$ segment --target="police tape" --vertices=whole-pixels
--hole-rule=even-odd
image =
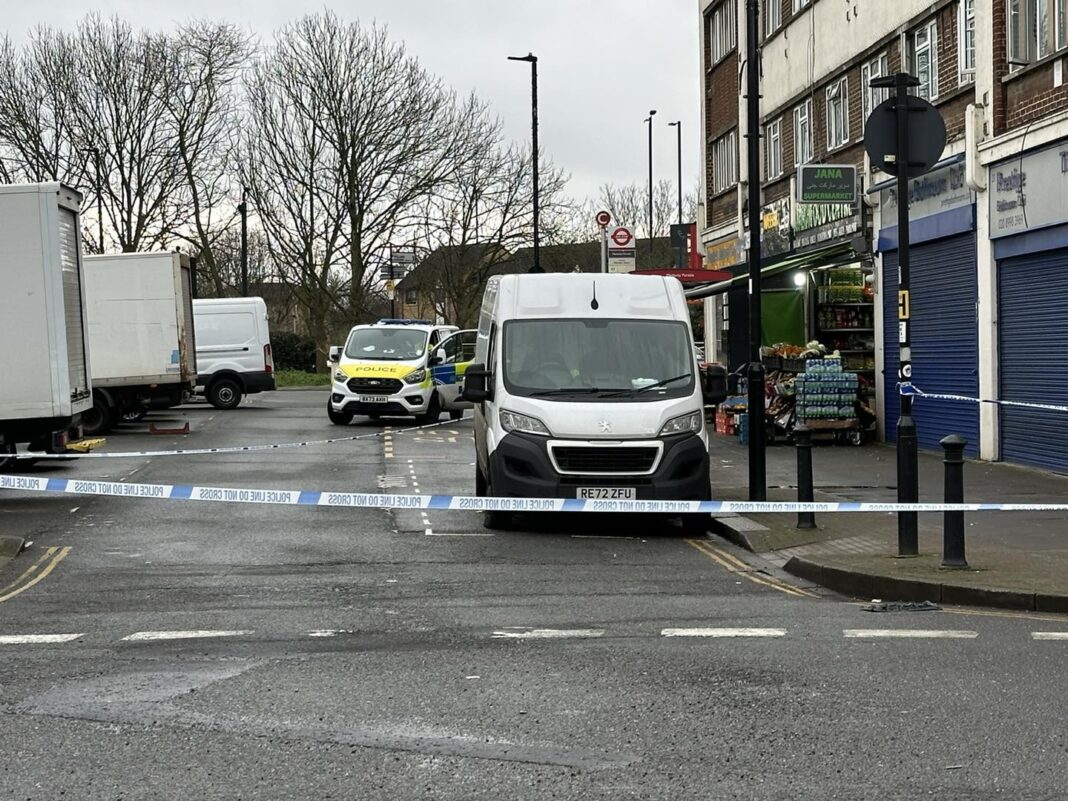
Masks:
[[[1063,405],[1047,404],[1028,402],[973,398],[969,396],[943,393],[929,393],[909,383],[902,383],[898,385],[900,394],[924,399],[943,400],[1002,406],[1063,412],[1068,412],[1068,406]]]
[[[3,454],[4,458],[43,460],[49,461],[83,459],[161,457],[270,451],[382,438],[388,433],[392,435],[401,435],[454,424],[461,421],[450,420],[387,431],[379,431],[346,437],[283,443],[186,449],[143,451],[69,453],[55,454],[43,452],[30,452],[11,454]]]
[[[50,478],[0,474],[0,490],[77,495],[109,496],[144,499],[315,507],[530,512],[581,512],[683,514],[688,513],[741,514],[813,512],[818,513],[972,512],[999,511],[1007,512],[1042,511],[1068,512],[1068,504],[942,503],[694,501],[597,499],[476,497],[453,495],[415,495],[313,490],[290,490],[115,482],[98,480]]]

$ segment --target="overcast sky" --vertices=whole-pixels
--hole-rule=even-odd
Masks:
[[[692,188],[699,168],[699,97],[697,0],[352,0],[342,3],[289,0],[184,0],[180,3],[139,0],[52,0],[46,3],[6,2],[3,25],[18,42],[39,22],[69,28],[90,9],[121,16],[133,24],[159,29],[192,17],[232,20],[268,41],[274,30],[296,16],[329,8],[343,19],[384,22],[423,64],[462,93],[473,90],[490,103],[512,139],[530,140],[529,65],[505,61],[506,56],[534,52],[539,58],[539,134],[543,151],[573,176],[570,191],[575,197],[594,196],[600,183],[645,181],[647,165],[646,115],[655,107],[654,161],[655,179],[676,175],[676,132],[666,124],[679,118],[683,121],[683,188]]]

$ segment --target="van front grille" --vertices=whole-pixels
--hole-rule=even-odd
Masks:
[[[404,387],[403,382],[398,379],[388,378],[355,377],[346,382],[350,391],[371,394],[387,394],[391,395],[400,391]]]
[[[652,470],[657,460],[658,448],[649,446],[606,446],[581,447],[571,446],[554,446],[552,452],[557,465],[562,472],[585,474],[612,473],[627,474],[646,473]]]

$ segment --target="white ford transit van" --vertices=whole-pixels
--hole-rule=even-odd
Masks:
[[[275,390],[274,362],[270,340],[267,307],[262,297],[195,300],[192,304],[196,334],[197,382],[211,404],[220,409],[233,409],[239,405],[243,395]]]
[[[704,422],[704,405],[723,399],[707,397],[696,359],[687,306],[680,283],[672,277],[573,273],[506,275],[489,279],[480,315],[474,362],[466,369],[464,397],[475,404],[476,495],[490,497],[533,497],[654,500],[710,500],[709,439]],[[508,512],[487,512],[486,525],[493,528],[509,525]],[[689,530],[704,530],[707,520],[688,514],[683,522]]]

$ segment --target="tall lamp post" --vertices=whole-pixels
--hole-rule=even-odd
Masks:
[[[648,232],[650,256],[649,268],[653,268],[653,163],[653,118],[658,112],[654,109],[649,111],[649,115],[644,121],[648,126]]]
[[[682,178],[682,123],[680,119],[676,121],[669,123],[669,127],[675,127],[677,134],[677,164],[678,224],[683,225],[683,201]],[[678,254],[678,266],[681,270],[686,267],[685,258],[685,248],[680,246]]]
[[[529,52],[527,56],[517,57],[508,57],[508,60],[526,62],[531,64],[532,100],[532,168],[533,190],[533,266],[530,272],[539,273],[543,271],[540,265],[539,242],[539,159],[538,136],[538,116],[537,57]]]
[[[248,260],[248,245],[247,212],[246,190],[242,186],[242,197],[241,202],[238,206],[241,222],[241,275],[242,297],[248,297],[249,287]]]

